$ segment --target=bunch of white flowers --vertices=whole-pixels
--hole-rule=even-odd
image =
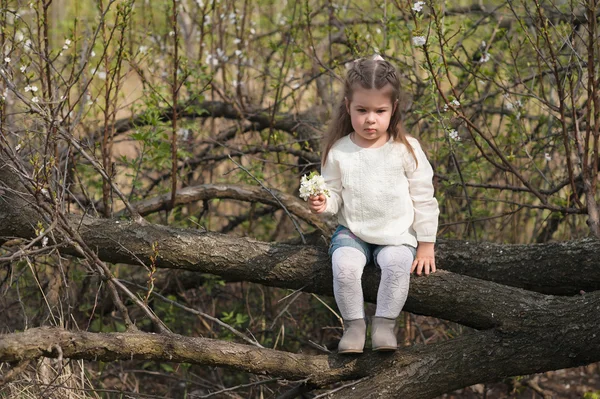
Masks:
[[[308,175],[304,175],[301,179],[300,193],[300,197],[306,201],[307,201],[310,196],[316,196],[321,194],[325,194],[329,198],[329,191],[326,187],[325,181],[323,177],[314,171]]]

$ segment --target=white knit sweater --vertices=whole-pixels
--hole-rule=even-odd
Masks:
[[[347,227],[357,236],[367,243],[382,245],[395,245],[408,244],[416,247],[418,242],[436,242],[439,210],[432,183],[433,171],[418,141],[410,136],[408,139],[418,159],[418,167],[409,151],[404,144],[390,140],[379,148],[363,148],[355,144],[348,136],[344,136],[333,145],[322,168],[322,174],[330,192],[325,213],[338,215],[338,222]]]

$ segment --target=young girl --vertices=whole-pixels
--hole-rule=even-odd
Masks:
[[[366,328],[361,280],[364,267],[372,259],[381,270],[381,281],[378,289],[376,314],[372,319],[372,348],[377,351],[396,350],[397,344],[394,328],[396,320],[407,298],[411,271],[417,274],[435,272],[434,243],[436,239],[439,212],[432,183],[433,171],[417,140],[406,135],[402,129],[398,107],[400,85],[397,72],[391,64],[379,56],[370,59],[355,60],[348,71],[344,87],[344,97],[330,126],[322,157],[322,174],[329,190],[329,197],[322,195],[309,197],[309,206],[314,213],[337,214],[339,225],[332,238],[329,253],[332,259],[335,298],[344,321],[344,333],[338,347],[339,353],[362,353],[365,344]]]

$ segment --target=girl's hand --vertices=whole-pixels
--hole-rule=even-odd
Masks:
[[[327,206],[327,199],[326,195],[322,194],[321,194],[317,196],[310,196],[308,201],[311,212],[318,214],[324,212]]]
[[[430,242],[419,242],[418,244],[416,256],[411,268],[411,273],[416,270],[416,273],[419,277],[424,269],[425,275],[427,275],[436,271],[434,247],[434,243]]]

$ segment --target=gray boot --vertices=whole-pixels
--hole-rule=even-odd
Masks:
[[[342,354],[363,353],[366,335],[366,324],[365,319],[358,319],[354,320],[344,320],[344,334],[338,345],[338,353]]]
[[[397,341],[394,329],[396,323],[396,319],[390,319],[383,317],[374,316],[372,319],[371,335],[372,343],[372,351],[395,351],[397,348]]]

